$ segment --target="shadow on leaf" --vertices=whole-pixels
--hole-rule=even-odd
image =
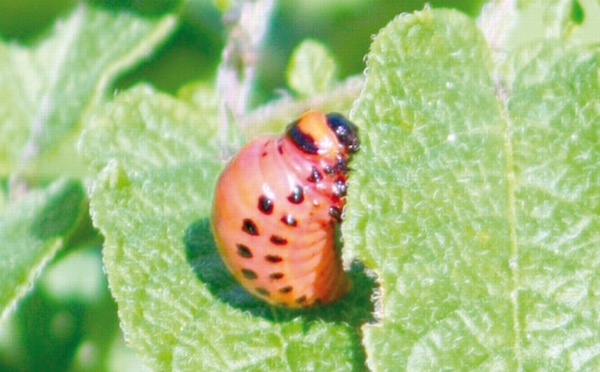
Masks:
[[[212,234],[209,220],[206,218],[195,221],[186,229],[184,240],[187,260],[199,280],[203,282],[214,296],[232,306],[249,312],[257,316],[276,321],[283,321],[302,316],[308,320],[322,320],[334,322],[343,322],[348,324],[359,325],[373,320],[374,307],[371,298],[376,285],[375,280],[367,274],[362,264],[357,261],[353,262],[348,273],[353,283],[352,290],[344,299],[332,304],[312,307],[305,309],[288,309],[271,306],[252,296],[241,286],[229,272],[223,262],[216,247]]]
[[[357,261],[353,262],[348,273],[353,283],[352,289],[345,298],[333,304],[312,307],[304,309],[289,309],[272,306],[250,295],[234,278],[229,272],[223,262],[216,247],[208,218],[195,221],[186,229],[184,240],[187,260],[199,280],[204,283],[212,294],[217,298],[233,307],[274,322],[284,322],[300,317],[304,319],[306,328],[310,327],[312,322],[321,322],[342,323],[350,326],[356,355],[356,366],[364,366],[366,357],[362,344],[361,324],[373,322],[374,305],[372,297],[377,284],[372,275],[368,275],[363,265]]]

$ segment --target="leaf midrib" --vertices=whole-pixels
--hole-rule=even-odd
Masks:
[[[510,294],[510,298],[512,309],[512,315],[514,338],[514,350],[517,366],[516,370],[523,371],[523,360],[521,350],[521,327],[519,321],[519,310],[518,295],[520,282],[518,268],[518,247],[516,227],[517,226],[515,184],[516,177],[515,176],[514,157],[510,131],[512,123],[510,119],[509,110],[507,106],[508,100],[506,88],[498,81],[494,81],[496,89],[496,95],[500,104],[500,109],[503,126],[502,130],[504,143],[504,150],[506,158],[506,167],[505,171],[507,188],[507,218],[509,233],[510,251],[510,255],[508,264],[511,275],[511,280],[512,286]]]

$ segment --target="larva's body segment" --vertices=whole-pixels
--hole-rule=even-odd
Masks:
[[[213,207],[212,226],[217,245],[225,264],[240,283],[252,294],[270,303],[290,307],[301,307],[338,300],[346,294],[350,284],[335,248],[334,233],[345,202],[347,163],[349,153],[358,150],[357,128],[337,114],[325,115],[319,112],[310,111],[289,126],[285,134],[278,137],[261,137],[245,146],[229,163],[218,180]]]

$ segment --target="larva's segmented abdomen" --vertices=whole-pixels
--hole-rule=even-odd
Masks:
[[[334,195],[335,184],[343,181],[345,190],[345,171],[332,171],[339,159],[325,159],[320,156],[309,156],[289,138],[284,137],[262,137],[245,146],[226,167],[217,183],[213,208],[212,225],[218,248],[225,264],[240,283],[252,294],[270,303],[290,307],[303,307],[318,303],[328,303],[339,299],[347,293],[350,282],[343,269],[339,253],[335,248],[335,227],[344,204],[344,195]]]

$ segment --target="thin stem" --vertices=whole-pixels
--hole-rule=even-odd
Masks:
[[[31,132],[28,141],[25,145],[15,171],[10,176],[8,187],[10,200],[18,200],[29,191],[29,183],[25,179],[24,174],[27,168],[36,157],[40,154],[44,132],[46,126],[46,122],[50,108],[50,97],[46,94],[42,99],[38,110],[32,120],[32,125],[29,127]]]
[[[247,113],[251,88],[255,78],[260,46],[266,33],[275,0],[239,0],[232,7],[230,11],[225,14],[223,20],[230,30],[227,42],[222,53],[222,60],[217,71],[217,90],[221,100],[220,109],[220,125],[218,137],[222,149],[227,150],[229,142],[228,134],[231,124]]]
[[[515,21],[515,13],[517,9],[516,0],[496,0],[486,4],[478,20],[478,24],[491,48],[493,55],[495,61],[503,60],[505,52],[504,47],[506,41],[507,33],[511,26],[511,23]]]

